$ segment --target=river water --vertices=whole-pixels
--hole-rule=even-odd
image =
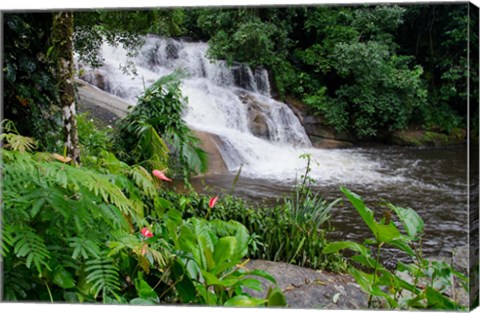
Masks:
[[[296,180],[303,174],[306,162],[298,156],[306,153],[311,155],[312,163],[311,175],[316,181],[314,187],[330,201],[341,196],[339,186],[344,186],[361,195],[369,207],[375,210],[384,199],[400,206],[412,207],[421,215],[426,225],[423,248],[426,255],[448,255],[454,247],[467,245],[468,206],[467,205],[467,146],[432,148],[413,148],[386,146],[373,146],[349,149],[325,150],[313,148],[300,122],[286,104],[271,98],[268,73],[263,69],[252,70],[240,63],[228,68],[222,61],[212,62],[205,57],[209,46],[205,43],[193,43],[152,36],[148,36],[139,54],[133,58],[128,57],[126,51],[119,47],[104,45],[100,52],[105,61],[104,66],[96,70],[83,66],[83,79],[135,105],[137,98],[142,95],[145,88],[161,77],[181,68],[189,76],[182,80],[181,91],[187,98],[183,119],[191,128],[210,133],[218,139],[217,145],[230,173],[194,179],[193,184],[201,191],[204,184],[229,190],[237,170],[242,166],[242,173],[235,191],[236,195],[255,201],[275,202],[290,192]],[[370,232],[353,208],[347,202],[332,211],[330,239],[362,241]],[[138,76],[126,76],[121,66],[130,63],[135,64]],[[261,135],[252,130],[252,124],[260,122],[265,132]]]
[[[381,204],[386,201],[402,207],[410,207],[419,213],[425,223],[425,233],[422,240],[422,249],[425,256],[450,256],[453,248],[468,245],[467,164],[467,145],[436,148],[432,147],[425,148],[390,146],[374,146],[341,150],[342,154],[349,154],[361,157],[361,161],[367,159],[381,165],[376,171],[387,178],[380,182],[376,182],[367,177],[363,180],[360,176],[354,181],[331,177],[324,180],[318,177],[313,187],[329,201],[342,196],[339,187],[344,186],[360,195],[368,206],[376,213],[377,219],[381,218],[384,210]],[[255,178],[240,175],[234,194],[250,201],[272,204],[290,193],[295,182],[288,180],[278,180]],[[351,240],[359,242],[372,237],[371,233],[355,210],[344,197],[345,201],[334,208],[331,214],[331,225],[333,229],[328,236],[330,240]],[[193,183],[196,189],[202,191],[205,185],[209,186],[208,193],[220,192],[231,188],[235,173],[193,179]],[[393,262],[399,255],[392,250],[389,251]]]

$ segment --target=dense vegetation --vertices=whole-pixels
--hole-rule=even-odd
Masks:
[[[423,222],[413,210],[388,206],[405,228],[402,235],[390,218],[377,222],[359,197],[346,189],[342,190],[376,237],[363,245],[349,242],[327,243],[329,211],[338,203],[328,203],[310,189],[308,156],[303,182],[285,199],[272,207],[253,206],[224,192],[219,195],[180,194],[165,189],[171,178],[184,178],[206,171],[206,156],[180,116],[187,100],[180,94],[179,72],[162,78],[147,89],[135,108],[112,129],[98,130],[86,116],[75,116],[75,106],[68,102],[70,122],[65,122],[65,82],[74,69],[65,68],[60,49],[74,45],[79,58],[95,66],[101,63],[97,51],[103,42],[121,44],[134,55],[145,34],[185,36],[210,42],[210,58],[242,63],[269,69],[279,98],[294,97],[301,100],[338,130],[360,138],[376,139],[411,126],[448,133],[466,125],[467,43],[467,4],[433,5],[423,4],[413,6],[232,8],[226,9],[209,8],[139,11],[110,11],[76,12],[63,21],[75,29],[74,37],[61,38],[59,13],[13,13],[4,15],[4,92],[6,121],[2,121],[2,241],[3,299],[93,303],[168,304],[174,303],[241,306],[286,306],[285,297],[279,288],[270,288],[263,299],[250,296],[245,290],[262,290],[259,277],[276,282],[267,272],[247,269],[248,258],[259,258],[336,271],[350,271],[370,298],[369,304],[392,308],[426,308],[459,309],[459,305],[442,294],[452,277],[464,278],[446,264],[425,262],[419,249],[412,249],[423,231]],[[416,282],[408,283],[379,263],[382,245],[394,246],[412,257],[412,264],[399,264],[399,271],[408,272]],[[78,132],[80,158],[72,157],[65,145],[65,138],[72,129]],[[358,254],[347,260],[337,252],[349,248]],[[402,291],[409,291],[413,297],[399,299]],[[417,282],[428,279],[429,286],[422,288]],[[123,64],[125,71],[136,71],[130,64]]]
[[[339,131],[346,131],[359,138],[373,138],[385,136],[395,130],[417,127],[449,133],[455,128],[466,126],[467,110],[467,74],[468,18],[472,19],[471,25],[477,25],[479,11],[472,10],[469,18],[467,4],[418,4],[409,6],[388,5],[378,6],[333,7],[323,6],[307,7],[218,9],[214,8],[185,11],[187,35],[210,42],[209,54],[213,58],[248,63],[252,66],[262,66],[270,70],[277,87],[280,97],[293,96],[301,99]],[[473,52],[478,44],[477,32],[470,32]],[[473,97],[477,102],[471,105],[472,116],[478,117],[478,97]],[[472,72],[472,86],[478,86],[478,73]],[[471,64],[474,71],[479,67]]]

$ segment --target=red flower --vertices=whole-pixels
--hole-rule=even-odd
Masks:
[[[145,227],[141,230],[141,234],[146,237],[149,238],[154,236],[152,232]]]
[[[152,173],[154,176],[161,180],[171,182],[172,180],[166,176],[165,175],[162,171],[157,170],[153,170]]]
[[[218,195],[210,199],[209,203],[209,207],[212,208],[214,207],[216,202],[217,202],[218,198]]]

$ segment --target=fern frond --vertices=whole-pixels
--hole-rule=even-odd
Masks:
[[[1,237],[1,252],[3,257],[6,257],[10,251],[8,247],[12,247],[13,245],[13,239],[12,235],[10,231],[10,227],[7,225],[2,225],[1,234],[0,239]]]
[[[116,296],[116,292],[120,289],[119,273],[119,269],[114,265],[112,258],[107,257],[99,258],[87,261],[86,264],[87,265],[85,269],[87,273],[86,280],[90,287],[91,292],[93,293],[94,297],[98,296],[101,291],[104,296],[110,293]]]
[[[156,193],[155,183],[151,175],[147,171],[144,167],[137,165],[135,165],[130,168],[129,174],[135,183],[147,196],[152,197],[152,198],[156,196],[157,192]]]
[[[80,256],[86,260],[90,258],[100,258],[101,252],[99,247],[97,243],[89,239],[85,238],[76,237],[72,237],[67,239],[71,248],[73,248],[72,257],[73,259],[77,259]]]
[[[50,258],[50,254],[46,247],[43,239],[37,235],[33,230],[27,229],[15,228],[13,235],[12,243],[14,246],[14,252],[18,258],[25,258],[25,264],[27,268],[30,268],[33,263],[37,269],[38,273],[42,273],[42,266],[46,267],[47,269],[51,270],[48,265],[47,260]]]

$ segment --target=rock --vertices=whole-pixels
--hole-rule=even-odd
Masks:
[[[216,135],[206,132],[197,130],[193,130],[197,138],[201,140],[200,148],[204,150],[208,155],[208,172],[204,175],[215,174],[220,174],[225,173],[228,171],[222,156],[218,147],[218,139]]]
[[[450,145],[463,144],[466,138],[466,134],[465,130],[459,129],[454,129],[449,135],[441,133],[431,131],[417,130],[411,130],[397,131],[392,134],[391,138],[391,142],[398,145],[409,146],[435,146]]]
[[[343,141],[331,139],[327,139],[320,137],[314,136],[310,136],[310,140],[312,141],[312,145],[316,148],[329,149],[349,148],[354,147],[352,143],[347,141]]]
[[[326,139],[353,143],[354,139],[351,135],[343,132],[341,134],[331,127],[325,124],[325,119],[320,116],[315,114],[312,109],[299,100],[291,97],[286,97],[285,102],[292,110],[299,119],[311,141],[313,142],[319,137]],[[334,146],[337,144],[331,143],[327,143],[327,140],[325,143],[326,147]],[[324,148],[321,144],[318,148]]]
[[[96,88],[81,80],[77,79],[76,81],[78,89],[78,103],[77,108],[79,112],[88,112],[92,118],[102,125],[112,125],[117,120],[126,116],[129,110],[130,104],[122,99]]]
[[[342,274],[334,274],[315,270],[285,263],[260,260],[252,260],[247,264],[247,268],[251,270],[255,269],[264,270],[273,276],[284,293],[289,307],[291,308],[316,309],[359,309],[367,307],[368,297],[359,287],[351,276]],[[265,297],[269,286],[274,284],[262,278],[259,278],[264,288],[263,292],[248,290],[247,292],[253,296],[260,297]]]
[[[253,135],[259,137],[267,139],[269,138],[269,130],[265,115],[260,111],[256,108],[252,106],[251,105],[248,109],[248,114],[249,128]]]
[[[453,266],[456,270],[465,274],[467,274],[470,266],[469,261],[470,263],[470,250],[468,246],[461,246],[463,247],[458,247],[453,249],[452,254],[452,260]]]
[[[268,111],[268,108],[263,108],[261,103],[252,98],[249,94],[245,93],[241,93],[239,96],[242,102],[247,105],[247,113],[248,125],[251,132],[254,136],[266,139],[269,139],[270,134],[270,130],[267,122],[268,116],[263,112]]]

